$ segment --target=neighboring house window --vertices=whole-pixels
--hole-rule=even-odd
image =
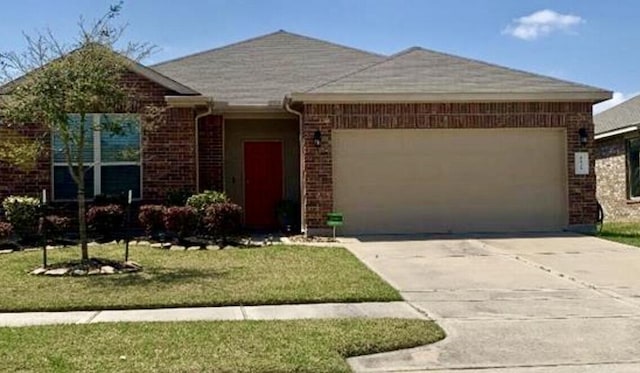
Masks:
[[[135,117],[116,114],[87,114],[84,127],[86,129],[84,154],[85,176],[85,190],[86,198],[92,198],[97,194],[113,195],[125,193],[132,189],[133,198],[141,198],[141,141],[139,119]],[[77,187],[69,171],[66,159],[63,151],[64,145],[59,134],[53,133],[53,198],[57,200],[73,200],[77,198]],[[98,130],[105,125],[116,121],[124,126],[125,130],[121,135]],[[69,125],[79,125],[80,115],[69,115]]]
[[[627,147],[627,156],[628,178],[628,189],[630,198],[640,198],[640,138],[628,140]]]

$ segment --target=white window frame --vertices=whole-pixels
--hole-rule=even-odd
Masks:
[[[102,162],[100,119],[104,115],[112,117],[123,116],[132,114],[104,113],[87,113],[86,116],[92,118],[92,125],[94,129],[97,128],[97,130],[93,130],[93,160],[85,162],[84,166],[89,169],[93,168],[94,196],[102,194],[101,187],[101,176],[102,166],[138,166],[140,169],[140,198],[133,198],[133,201],[139,201],[143,199],[143,170],[142,161],[143,157],[142,152],[142,129],[139,116],[137,114],[139,129],[139,162],[128,161],[116,162]],[[54,134],[52,133],[50,142],[52,151],[51,156],[52,163],[51,170],[51,180],[52,200],[59,202],[70,202],[77,201],[77,198],[71,199],[65,199],[53,198],[55,195],[55,173],[54,169],[61,166],[68,167],[67,162],[55,162],[55,156],[56,150],[54,147]],[[74,162],[73,166],[78,165]]]

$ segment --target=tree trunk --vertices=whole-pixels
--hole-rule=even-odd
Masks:
[[[85,191],[85,187],[84,166],[78,172],[78,212],[79,232],[79,236],[80,240],[82,261],[88,261],[89,258],[87,240],[87,231],[86,214]]]

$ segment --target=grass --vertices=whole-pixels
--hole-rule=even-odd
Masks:
[[[345,249],[298,246],[274,246],[266,248],[211,251],[170,251],[132,246],[130,258],[143,266],[144,270],[138,273],[103,276],[65,277],[34,276],[27,273],[40,265],[42,253],[37,251],[0,255],[0,311],[53,311],[208,306],[335,302],[388,301],[402,300],[398,292],[367,268]],[[124,249],[120,246],[90,247],[90,255],[121,260]],[[49,263],[79,258],[79,248],[49,250]]]
[[[425,345],[444,338],[444,333],[434,322],[422,320],[377,319],[351,319],[343,320],[249,321],[158,323],[130,323],[32,327],[22,328],[0,328],[0,359],[3,371],[38,372],[244,372],[350,372],[344,357],[382,352]]]
[[[622,222],[609,222],[611,223],[604,223],[601,231],[598,236],[605,239],[629,245],[640,247],[640,223]]]

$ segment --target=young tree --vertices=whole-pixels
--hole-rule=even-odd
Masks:
[[[0,159],[23,168],[31,168],[45,147],[44,142],[48,135],[55,135],[59,139],[69,172],[77,187],[79,234],[83,260],[88,260],[86,212],[86,166],[85,151],[90,144],[90,138],[96,130],[115,135],[125,134],[129,130],[130,122],[122,117],[101,120],[99,124],[87,120],[90,113],[134,113],[142,110],[136,103],[136,87],[123,83],[123,78],[130,70],[130,65],[148,55],[152,49],[148,44],[127,44],[124,49],[116,49],[125,27],[112,25],[122,8],[122,2],[112,6],[103,17],[93,22],[89,27],[81,20],[79,24],[79,39],[72,43],[65,44],[57,40],[51,32],[41,33],[34,37],[25,35],[26,47],[24,52],[0,53],[0,69],[8,83],[0,89],[0,117],[4,123],[0,130]],[[42,126],[46,137],[36,138],[19,135],[27,126]]]

